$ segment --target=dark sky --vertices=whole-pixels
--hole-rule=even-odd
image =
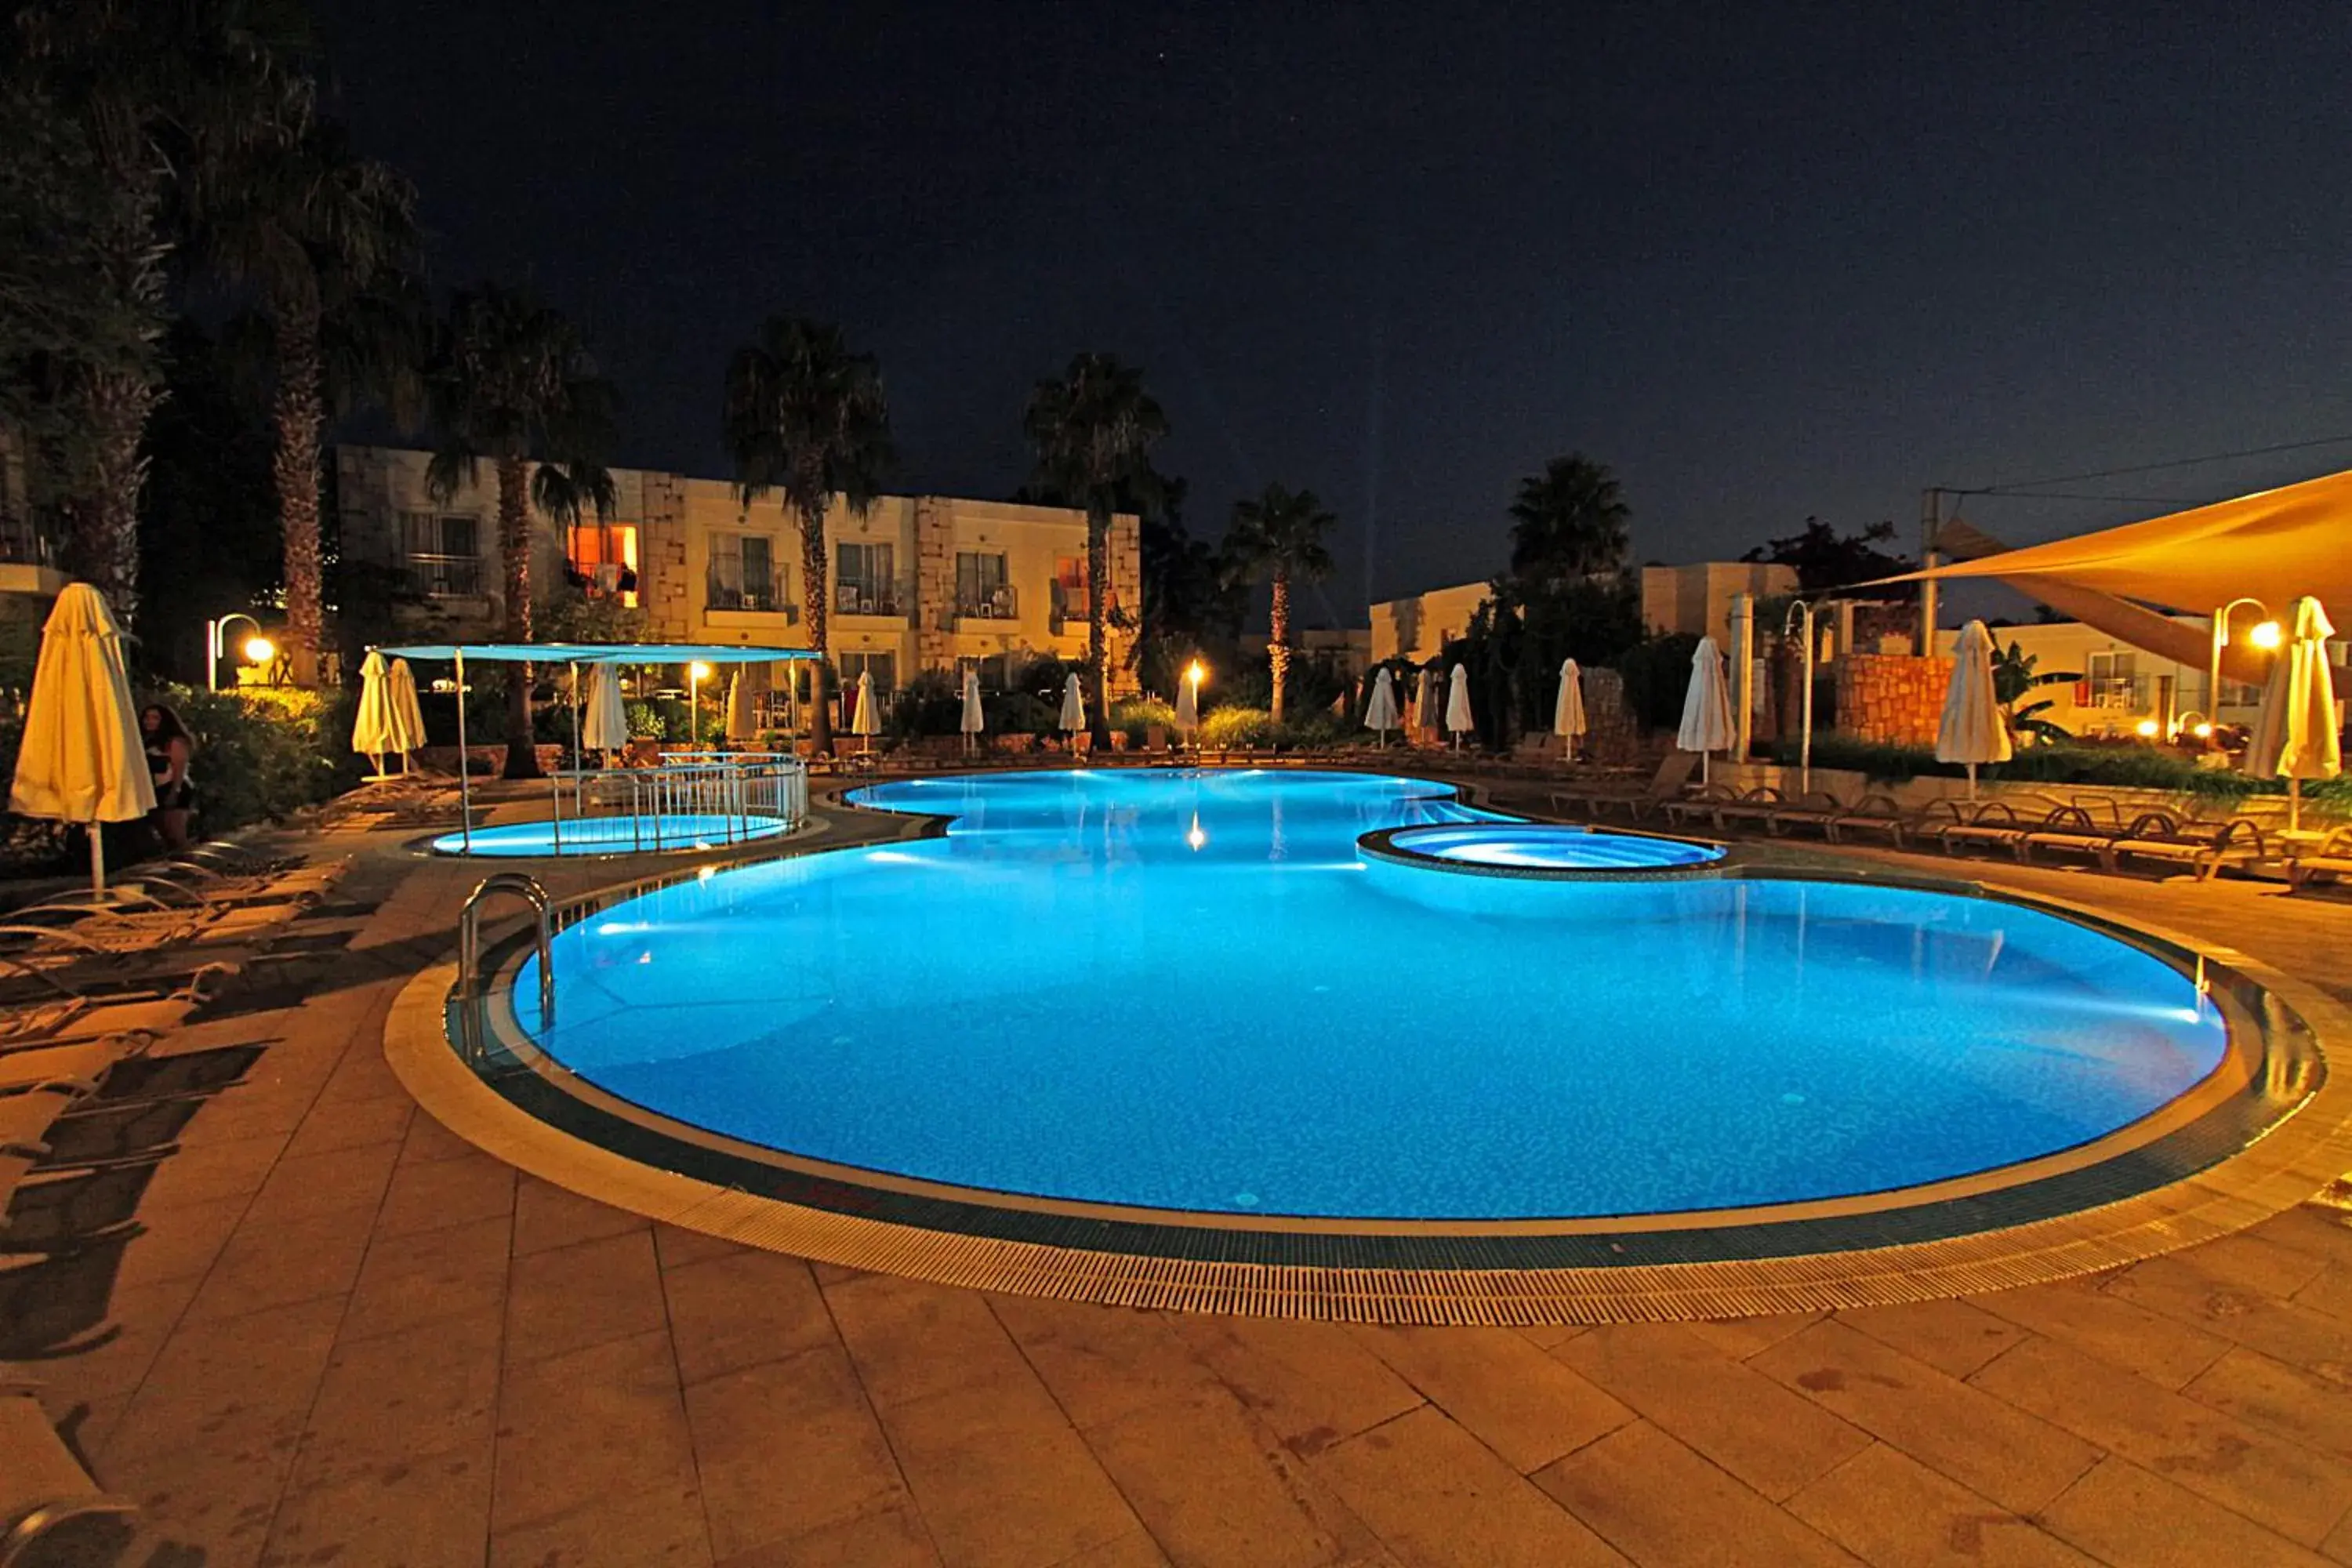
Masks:
[[[1847,528],[1891,516],[1911,534],[1923,486],[1996,484],[2351,433],[2352,9],[2339,3],[2010,6],[1267,5],[1171,9],[1137,4],[784,6],[723,4],[406,5],[318,0],[320,27],[358,144],[416,179],[440,283],[527,279],[581,323],[625,399],[625,462],[723,476],[716,408],[727,353],[770,311],[830,317],[882,360],[902,452],[899,490],[1003,496],[1026,473],[1018,417],[1031,384],[1087,348],[1142,365],[1174,428],[1161,467],[1191,479],[1193,531],[1214,534],[1234,499],[1272,480],[1317,489],[1343,521],[1328,605],[1357,620],[1364,599],[1484,575],[1501,563],[1515,479],[1570,448],[1610,462],[1624,480],[1640,557],[1678,561],[1732,554],[1815,513]],[[2348,445],[2053,488],[2130,500],[1971,501],[1970,518],[2021,542],[2352,464]]]

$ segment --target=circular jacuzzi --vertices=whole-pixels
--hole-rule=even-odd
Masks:
[[[1487,822],[1421,826],[1381,830],[1362,837],[1358,846],[1368,856],[1443,870],[1535,877],[1622,876],[1692,871],[1718,865],[1727,852],[1721,844],[1655,835],[1545,823]]]
[[[469,834],[454,831],[434,837],[428,847],[435,854],[489,858],[587,857],[703,850],[781,835],[792,826],[784,817],[712,814],[667,813],[601,816],[516,823],[473,828]]]

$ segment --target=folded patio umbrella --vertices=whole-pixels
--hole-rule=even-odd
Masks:
[[[974,738],[984,731],[985,722],[978,669],[967,669],[964,674],[960,721],[960,729],[964,738],[964,749],[969,752],[977,744]]]
[[[101,823],[142,818],[157,804],[123,660],[121,631],[102,596],[88,584],[74,583],[62,589],[45,624],[9,802],[11,810],[23,816],[86,825],[89,828],[93,890],[106,889]]]
[[[394,711],[388,663],[380,652],[371,648],[362,664],[362,687],[357,705],[351,746],[354,752],[371,758],[375,777],[384,776],[384,755],[398,749],[394,744],[396,721]]]
[[[405,770],[408,755],[426,744],[426,733],[414,673],[405,658],[395,658],[391,661],[386,679],[387,692],[391,709],[393,746],[389,750],[402,755]]]
[[[1363,721],[1364,727],[1376,730],[1384,747],[1386,730],[1399,727],[1399,714],[1391,670],[1384,667],[1377,674]]]
[[[2011,742],[1996,697],[1992,670],[1993,639],[1981,621],[1972,619],[1962,627],[1956,645],[1956,663],[1942,711],[1935,753],[1938,761],[1966,764],[1969,798],[1976,798],[1978,765],[2007,762],[2012,754]]]
[[[1444,717],[1444,728],[1454,734],[1456,748],[1460,743],[1460,736],[1475,730],[1475,721],[1471,706],[1466,668],[1457,662],[1452,668]]]
[[[1563,739],[1564,759],[1572,761],[1576,739],[1588,732],[1581,686],[1580,669],[1576,660],[1570,658],[1562,664],[1552,726],[1554,733]]]
[[[2335,631],[2317,598],[2304,596],[2294,603],[2290,640],[2277,653],[2247,752],[2247,769],[2255,775],[2288,780],[2290,832],[2300,829],[2300,783],[2336,776],[2341,771],[2340,738],[2326,643]]]
[[[856,687],[851,730],[852,733],[869,738],[879,732],[880,720],[878,704],[876,700],[870,671],[861,672]]]
[[[730,679],[726,702],[724,721],[726,738],[731,742],[748,742],[756,739],[760,731],[761,707],[759,698],[764,689],[764,681],[756,666],[745,665],[737,667]]]
[[[1180,732],[1198,730],[1199,722],[1196,683],[1188,679],[1179,681],[1174,710],[1176,726]]]
[[[1074,671],[1068,674],[1059,715],[1058,727],[1066,732],[1074,733],[1087,727],[1083,691],[1079,676]]]
[[[1701,637],[1693,656],[1693,671],[1677,733],[1677,745],[1683,750],[1700,753],[1703,783],[1707,776],[1708,752],[1730,748],[1735,738],[1734,721],[1723,668],[1722,657],[1712,636]]]
[[[581,745],[585,749],[612,752],[627,748],[630,737],[618,670],[614,666],[601,662],[589,666]]]

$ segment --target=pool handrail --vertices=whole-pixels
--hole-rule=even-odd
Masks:
[[[551,954],[552,904],[545,889],[537,879],[519,871],[494,872],[477,885],[462,906],[459,925],[459,952],[457,994],[461,1002],[477,999],[481,992],[479,913],[482,905],[500,893],[516,897],[530,906],[536,917],[536,952],[540,966],[540,1010],[542,1029],[553,1026],[555,1003]]]

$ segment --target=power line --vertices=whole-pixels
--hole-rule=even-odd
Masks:
[[[1947,488],[1949,493],[1960,495],[1979,495],[2199,466],[2204,464],[2352,443],[2352,433],[2170,460],[1968,489]]]
[[[1978,498],[2000,500],[2046,500],[2194,507],[2207,505],[2227,497],[2203,497],[2196,498],[2120,495],[2003,488],[1954,493]]]

